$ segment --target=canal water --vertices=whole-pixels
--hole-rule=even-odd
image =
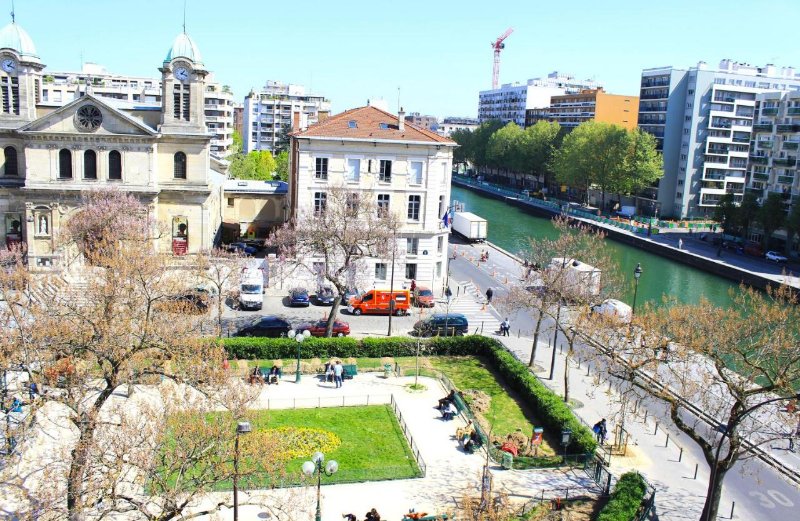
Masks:
[[[717,306],[728,307],[731,302],[728,291],[737,285],[728,280],[682,264],[609,239],[607,243],[616,258],[622,272],[630,282],[622,299],[630,304],[633,299],[633,272],[637,263],[641,263],[643,273],[640,279],[637,298],[637,307],[646,301],[661,303],[663,295],[674,297],[678,302],[696,304],[703,296]],[[516,254],[529,248],[528,238],[554,238],[557,233],[550,220],[532,215],[517,207],[458,186],[453,186],[451,200],[464,203],[466,211],[474,213],[488,220],[488,240],[506,250]]]

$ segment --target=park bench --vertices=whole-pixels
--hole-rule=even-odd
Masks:
[[[269,374],[272,367],[273,366],[264,366],[259,368],[264,378],[265,383],[270,384],[269,380],[270,376]],[[278,367],[278,380],[282,380],[282,368]],[[275,382],[276,384],[279,382]]]
[[[343,364],[343,379],[351,379],[358,374],[357,371],[357,364]]]
[[[455,517],[451,516],[447,514],[441,514],[439,515],[426,515],[422,517],[408,517],[408,515],[403,517],[402,521],[455,521]]]

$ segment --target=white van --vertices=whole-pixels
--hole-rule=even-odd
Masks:
[[[592,312],[599,314],[607,318],[626,324],[631,322],[632,318],[632,308],[628,304],[616,299],[607,299],[600,304],[592,307]]]
[[[248,262],[242,270],[240,282],[239,295],[239,304],[241,309],[250,310],[248,309],[261,310],[263,305],[263,297],[268,280],[268,272],[266,259],[254,259]]]

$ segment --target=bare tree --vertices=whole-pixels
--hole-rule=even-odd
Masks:
[[[300,213],[297,218],[275,231],[266,242],[269,246],[277,246],[287,268],[297,270],[304,270],[315,277],[319,276],[333,285],[337,292],[327,323],[326,336],[331,336],[341,299],[352,282],[366,267],[365,260],[370,258],[385,259],[390,255],[392,244],[396,241],[397,219],[391,212],[378,207],[369,193],[353,192],[341,186],[328,189],[324,202],[319,208]],[[321,272],[315,272],[313,259],[319,259],[319,264]]]
[[[244,260],[240,253],[217,249],[200,252],[195,256],[195,272],[198,279],[204,283],[210,285],[216,294],[210,297],[216,298],[217,326],[216,333],[218,337],[222,336],[222,320],[225,302],[236,294]]]
[[[666,404],[672,421],[700,447],[710,468],[710,477],[701,521],[716,520],[725,475],[739,460],[752,456],[758,445],[791,434],[794,426],[780,408],[800,389],[800,359],[797,298],[788,287],[771,288],[764,292],[743,286],[732,292],[733,305],[727,309],[718,308],[705,300],[696,305],[682,304],[659,308],[648,305],[635,318],[632,337],[607,329],[602,342],[595,344],[611,358],[610,373],[628,382],[642,392]]]
[[[80,284],[71,285],[57,275],[29,282],[31,286],[46,284],[62,288],[49,299],[36,298],[20,284],[31,279],[22,266],[0,273],[0,297],[8,303],[0,309],[0,350],[4,366],[19,368],[44,391],[27,405],[32,421],[18,436],[19,456],[15,463],[4,468],[2,496],[15,499],[35,517],[43,509],[54,519],[77,519],[89,512],[102,518],[105,512],[147,508],[146,519],[172,519],[191,503],[194,497],[230,475],[220,471],[203,473],[202,479],[172,495],[180,498],[171,503],[166,489],[152,489],[166,495],[156,500],[140,501],[145,486],[153,486],[153,459],[168,457],[145,449],[148,442],[163,436],[181,437],[182,443],[171,447],[174,465],[214,469],[219,443],[230,443],[235,429],[201,432],[188,426],[176,430],[165,404],[149,413],[146,402],[134,408],[130,392],[141,382],[168,380],[217,404],[213,407],[225,410],[226,387],[231,383],[221,365],[225,353],[215,339],[199,337],[199,319],[172,298],[190,283],[185,270],[172,269],[170,256],[154,252],[159,226],[133,196],[113,191],[86,193],[82,205],[71,213],[61,230],[58,243],[73,264],[72,278],[80,277]],[[189,443],[198,448],[190,454],[181,452]],[[228,428],[238,413],[230,409]],[[134,476],[126,481],[124,472]]]

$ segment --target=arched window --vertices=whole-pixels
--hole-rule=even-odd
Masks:
[[[108,162],[108,178],[111,180],[122,180],[122,172],[121,153],[115,150],[109,151]]]
[[[187,158],[185,153],[181,152],[177,152],[174,156],[174,178],[179,179],[186,179],[187,175]]]
[[[5,168],[5,175],[10,176],[17,176],[19,171],[17,157],[17,152],[15,148],[10,146],[4,148]]]
[[[61,149],[59,153],[59,178],[67,179],[68,178],[72,178],[72,155],[69,149]]]
[[[84,179],[97,179],[97,160],[96,153],[92,150],[88,150],[84,152]]]

